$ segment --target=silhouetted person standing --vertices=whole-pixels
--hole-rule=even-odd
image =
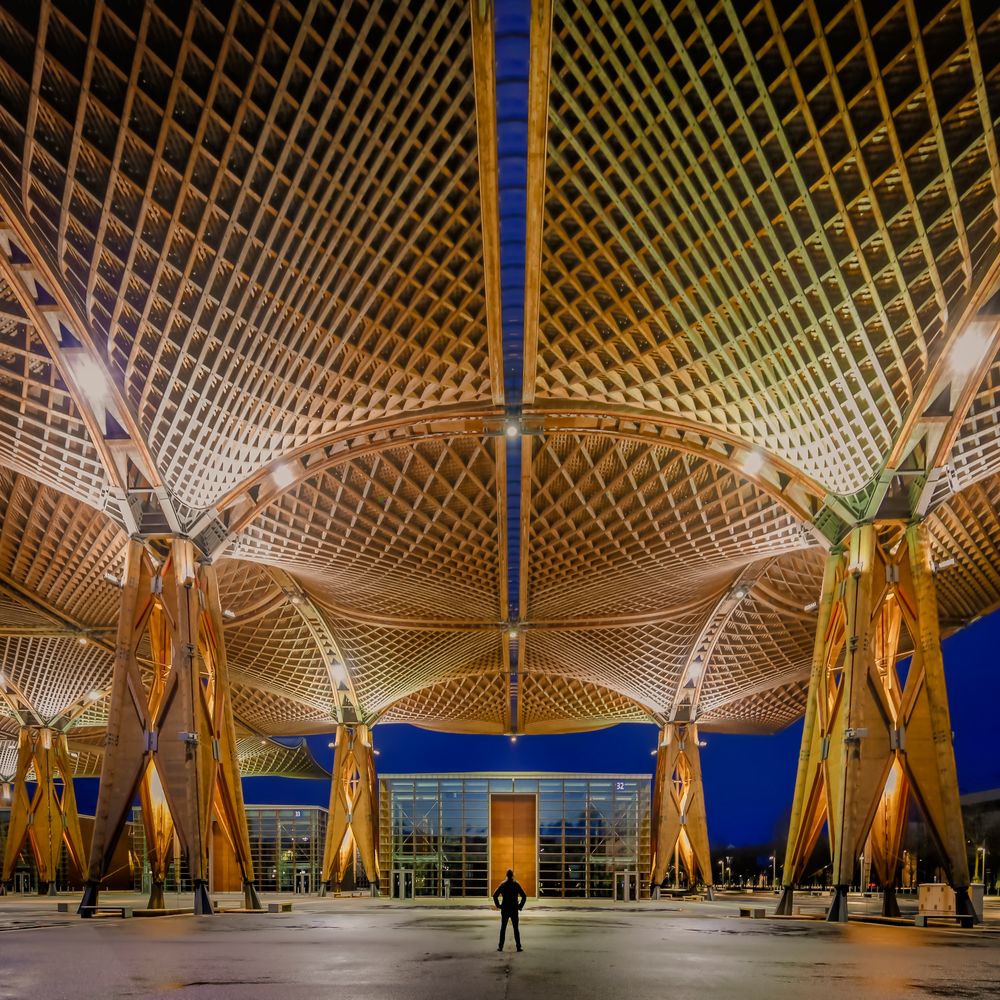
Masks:
[[[511,922],[517,951],[522,951],[519,930],[519,911],[523,908],[527,897],[521,885],[513,879],[513,870],[507,869],[506,879],[496,890],[493,895],[494,904],[501,910],[501,926],[499,940],[498,951],[503,951],[508,920]]]

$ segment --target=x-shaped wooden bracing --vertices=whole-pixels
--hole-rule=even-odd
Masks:
[[[826,564],[813,662],[784,873],[783,910],[790,912],[792,888],[803,876],[824,824],[829,832],[833,869],[832,882],[839,892],[831,909],[831,919],[846,919],[846,888],[852,881],[856,862],[870,835],[875,864],[884,885],[894,889],[907,799],[910,790],[921,808],[961,908],[967,906],[969,878],[941,650],[934,576],[925,526],[912,523],[892,547],[880,543],[876,524],[865,524],[854,530],[845,546],[833,550]],[[913,640],[912,662],[902,683],[896,665],[903,627]]]
[[[27,726],[20,729],[17,766],[10,806],[10,819],[4,853],[1,883],[9,882],[26,839],[30,844],[40,881],[54,887],[64,842],[71,864],[79,871],[83,870],[84,850],[72,779],[73,773],[65,733],[42,727]],[[26,781],[33,767],[35,776],[34,794],[29,798]],[[55,784],[57,780],[62,783],[61,793]]]
[[[195,911],[212,912],[207,895],[212,813],[232,845],[241,868],[248,905],[258,905],[237,757],[218,586],[213,566],[197,560],[192,542],[173,538],[167,556],[156,566],[141,541],[128,542],[108,726],[85,904],[94,902],[137,791],[143,806],[147,837],[152,852],[154,880],[162,885],[173,824],[196,889]],[[149,690],[143,685],[136,652],[147,634],[156,668]]]
[[[707,822],[699,753],[697,725],[670,723],[663,727],[657,755],[652,822],[652,885],[659,885],[665,876],[672,857],[676,856],[684,868],[691,883],[700,880],[710,885],[713,879],[707,829]],[[675,879],[678,873],[675,863]]]
[[[331,787],[331,793],[323,862],[322,881],[327,885],[340,882],[344,873],[346,860],[356,844],[370,884],[378,884],[379,866],[377,849],[378,819],[377,785],[373,751],[369,726],[361,725],[352,728],[338,724]]]

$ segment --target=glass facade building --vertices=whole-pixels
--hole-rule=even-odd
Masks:
[[[257,889],[264,892],[309,893],[319,889],[328,812],[319,806],[252,805],[246,807],[249,838]],[[211,891],[238,891],[241,886],[234,856],[220,829],[215,828],[212,841]],[[141,874],[137,876],[134,888],[147,894],[150,889],[150,869],[139,808],[134,806],[130,834],[130,848],[136,857],[142,859]],[[169,866],[165,887],[166,891],[192,891],[186,860],[177,851],[176,861]]]
[[[380,778],[380,849],[383,893],[395,896],[488,896],[499,873],[510,864],[532,881],[525,889],[539,898],[634,898],[647,895],[650,860],[650,775],[524,774],[468,774],[384,775]],[[515,840],[506,839],[501,849],[492,842],[498,838],[498,806],[503,800],[518,801],[524,808]],[[521,853],[516,862],[509,860],[512,850]]]

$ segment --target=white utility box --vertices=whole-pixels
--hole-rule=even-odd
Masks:
[[[918,888],[918,914],[923,916],[950,915],[956,912],[955,894],[953,889],[945,883],[921,883]],[[969,896],[974,910],[979,920],[983,920],[983,907],[984,887],[982,883],[974,883],[969,888]]]

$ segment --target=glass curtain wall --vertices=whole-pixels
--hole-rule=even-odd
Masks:
[[[482,775],[386,775],[381,778],[380,852],[383,859],[383,892],[391,895],[393,883],[410,885],[414,896],[473,896],[486,896],[492,887],[487,886],[489,847],[489,800],[491,794],[532,794],[537,796],[539,897],[613,898],[615,872],[637,872],[642,894],[648,894],[650,803],[650,776],[550,775]]]
[[[248,806],[246,810],[251,852],[258,888],[263,891],[308,893],[318,891],[321,877],[324,843],[328,815],[326,810],[319,807]]]

